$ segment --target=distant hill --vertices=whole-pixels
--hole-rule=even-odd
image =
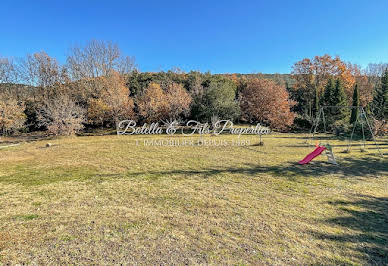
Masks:
[[[241,77],[253,77],[270,79],[275,81],[280,84],[288,85],[290,87],[296,82],[292,79],[291,74],[264,74],[260,73],[256,74],[244,74],[236,73],[234,74],[213,74],[215,75],[226,76],[235,75],[240,78]],[[26,92],[32,86],[28,86],[23,84],[1,83],[0,84],[0,94],[1,92],[12,91],[17,91],[20,93]],[[158,72],[143,72],[152,75],[150,76],[158,75]]]
[[[15,91],[22,92],[28,89],[31,86],[29,86],[22,84],[4,83],[0,83],[0,93],[11,91]]]
[[[290,87],[291,86],[295,83],[295,81],[292,77],[291,74],[277,74],[279,73],[271,74],[264,74],[260,73],[256,74],[237,74],[236,72],[236,76],[239,77],[245,76],[248,77],[254,77],[270,79],[275,81],[279,83],[280,84],[286,84]]]

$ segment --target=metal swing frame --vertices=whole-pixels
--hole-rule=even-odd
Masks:
[[[381,157],[384,158],[383,153],[382,153],[373,133],[373,131],[366,113],[363,107],[359,106],[321,106],[317,114],[316,118],[313,122],[313,124],[310,130],[309,140],[313,140],[316,133],[317,135],[317,129],[319,125],[322,115],[322,120],[324,128],[324,133],[326,133],[326,121],[324,111],[325,108],[344,108],[351,109],[358,108],[359,112],[354,123],[353,129],[350,138],[348,142],[348,146],[347,150],[350,151],[352,139],[354,134],[357,123],[358,121],[361,125],[363,137],[363,148],[366,149],[365,145],[366,141],[365,138],[364,123],[360,121],[360,120],[363,116],[371,134],[373,140],[376,146]]]

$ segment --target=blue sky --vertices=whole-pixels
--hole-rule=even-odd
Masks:
[[[306,57],[325,54],[340,55],[342,59],[365,66],[370,62],[388,62],[388,1],[313,1],[210,1],[140,1],[84,1],[80,0],[54,1],[35,1],[1,0],[0,5],[0,55],[17,57],[43,50],[64,63],[69,46],[82,44],[91,39],[108,40],[118,43],[125,54],[135,56],[141,71],[167,70],[175,66],[188,70],[210,71],[214,73],[289,73],[293,63]]]

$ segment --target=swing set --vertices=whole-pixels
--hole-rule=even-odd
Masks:
[[[322,106],[319,110],[311,128],[309,136],[304,143],[308,143],[308,139],[310,139],[310,145],[312,144],[311,142],[314,141],[315,136],[318,134],[317,130],[320,123],[323,123],[323,129],[325,134],[327,133],[326,126],[325,109],[333,109],[346,108],[352,110],[356,108],[358,109],[358,114],[354,123],[351,135],[348,141],[347,149],[345,151],[349,153],[351,148],[352,143],[357,124],[361,125],[362,137],[362,147],[361,151],[365,151],[366,147],[365,128],[369,130],[375,145],[379,153],[382,158],[384,157],[376,140],[371,126],[368,119],[367,115],[363,107],[359,106]],[[333,153],[330,144],[326,144],[320,145],[317,140],[316,148],[313,152],[307,155],[305,159],[298,163],[303,164],[310,162],[314,158],[319,155],[325,150],[328,158],[328,162],[333,164],[337,164]]]

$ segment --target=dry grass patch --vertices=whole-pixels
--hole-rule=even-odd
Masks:
[[[388,171],[387,162],[369,153],[354,152],[350,154],[339,153],[343,146],[333,147],[341,167],[326,164],[323,155],[310,165],[302,167],[294,164],[314,148],[304,146],[302,135],[277,135],[266,137],[264,146],[234,147],[152,147],[136,146],[135,139],[156,138],[119,136],[64,138],[51,140],[52,147],[44,149],[45,141],[39,141],[1,150],[0,164],[0,255],[3,262],[23,263],[104,264],[120,263],[149,264],[383,264],[388,262],[388,209]],[[344,141],[334,140],[333,144],[344,145]],[[388,142],[382,139],[382,148]],[[243,137],[256,141],[253,137]]]

